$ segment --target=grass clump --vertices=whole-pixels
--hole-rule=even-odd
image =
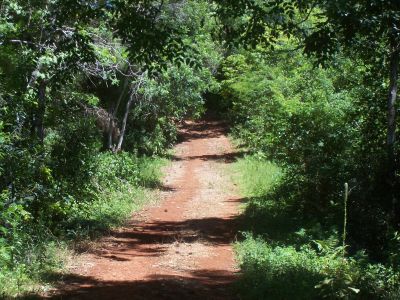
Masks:
[[[236,243],[236,251],[242,274],[241,278],[238,283],[238,291],[243,299],[398,299],[400,290],[400,274],[391,267],[372,262],[362,251],[358,252],[351,256],[342,256],[346,252],[341,244],[337,228],[324,226],[313,219],[304,218],[294,200],[285,191],[285,173],[280,167],[257,156],[246,156],[233,164],[234,178],[247,200],[244,211],[243,234],[243,239]]]
[[[242,192],[244,195],[253,197],[262,196],[269,192],[272,186],[281,178],[282,174],[281,169],[275,164],[271,162],[266,160],[260,155],[254,155],[252,156],[246,156],[242,159],[238,160],[234,165],[235,174],[235,181],[238,182]]]
[[[64,226],[67,230],[69,235],[76,239],[80,234],[84,238],[91,236],[95,236],[122,224],[131,216],[132,212],[137,210],[154,198],[154,193],[150,192],[160,184],[161,172],[161,167],[166,164],[166,160],[158,157],[142,157],[138,158],[128,153],[124,153],[117,155],[110,154],[100,155],[95,159],[96,170],[90,182],[89,195],[94,199],[90,201],[76,202],[71,206],[71,212],[68,217]]]
[[[46,291],[49,287],[49,282],[53,279],[48,276],[62,270],[72,253],[66,242],[58,239],[51,235],[45,236],[46,230],[41,231],[33,230],[26,233],[8,249],[4,245],[4,240],[0,246],[1,255],[0,262],[0,299],[13,299],[16,297]]]

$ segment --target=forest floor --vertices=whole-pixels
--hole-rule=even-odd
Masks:
[[[63,281],[58,288],[50,293],[46,298],[61,299],[226,299],[235,299],[231,284],[236,280],[238,270],[236,266],[232,244],[235,239],[238,222],[240,199],[238,190],[232,182],[227,169],[238,153],[232,147],[226,135],[226,128],[221,122],[210,120],[201,121],[186,121],[180,128],[180,143],[176,145],[172,161],[165,171],[165,176],[161,189],[161,200],[155,205],[151,205],[133,215],[131,219],[124,227],[116,229],[77,257],[69,268],[69,273],[63,277]]]

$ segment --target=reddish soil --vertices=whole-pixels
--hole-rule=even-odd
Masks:
[[[199,122],[186,122],[180,130],[181,142],[176,146],[172,163],[167,169],[161,194],[162,198],[156,206],[149,207],[137,214],[133,215],[131,220],[125,227],[114,230],[111,235],[102,239],[98,248],[87,253],[79,255],[76,265],[64,279],[63,285],[48,298],[64,299],[237,299],[230,287],[237,277],[237,271],[232,246],[234,240],[240,199],[226,169],[228,164],[236,156],[225,134],[225,128],[221,123],[214,121],[201,121]]]

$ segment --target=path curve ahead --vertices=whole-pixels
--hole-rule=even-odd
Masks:
[[[73,269],[72,274],[66,276],[64,285],[52,298],[65,299],[236,299],[230,288],[237,275],[231,242],[235,239],[236,226],[240,199],[226,169],[236,155],[225,133],[225,127],[217,121],[204,120],[196,122],[188,121],[179,129],[182,142],[175,147],[175,155],[171,164],[166,171],[162,189],[162,199],[157,206],[149,207],[134,215],[129,224],[114,231],[101,241],[101,249],[81,256],[79,268]]]

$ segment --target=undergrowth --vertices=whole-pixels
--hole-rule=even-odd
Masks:
[[[24,220],[16,220],[0,240],[0,298],[9,299],[44,292],[50,284],[56,274],[62,272],[68,260],[72,257],[75,246],[90,239],[97,238],[112,228],[122,224],[130,217],[133,211],[137,210],[144,204],[155,199],[155,194],[151,190],[159,185],[161,174],[161,167],[167,162],[162,158],[138,158],[133,154],[123,153],[116,155],[109,153],[102,153],[92,158],[91,180],[80,194],[72,196],[68,206],[56,207],[60,212],[55,225],[50,227],[48,223],[34,222],[27,213]],[[15,206],[16,216],[22,214],[18,211],[24,208]]]
[[[239,185],[243,196],[247,199],[244,215],[243,236],[242,240],[236,243],[237,259],[240,265],[242,276],[238,283],[238,289],[241,299],[399,299],[400,295],[399,283],[400,274],[388,266],[371,262],[365,254],[361,251],[352,256],[346,255],[346,250],[340,244],[339,234],[335,228],[327,228],[313,220],[308,220],[303,218],[292,199],[285,192],[285,173],[276,165],[258,156],[247,156],[233,164],[234,181]]]

